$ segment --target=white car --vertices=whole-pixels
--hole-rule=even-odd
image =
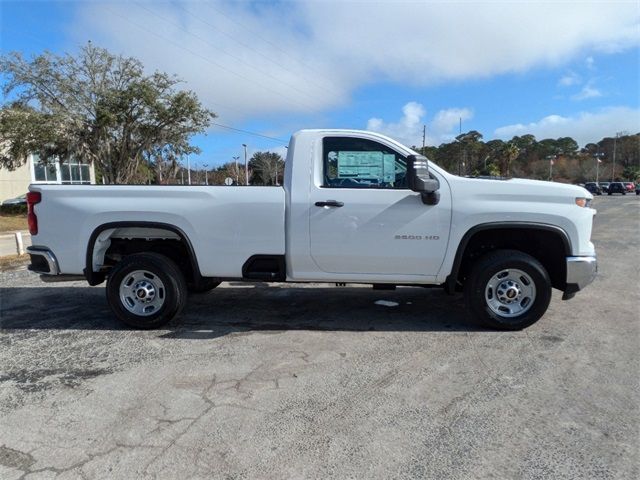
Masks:
[[[370,132],[346,130],[303,130],[293,135],[288,148],[284,187],[171,186],[31,185],[29,196],[29,221],[32,237],[30,269],[43,275],[44,280],[84,277],[92,286],[107,280],[107,297],[112,310],[122,321],[139,328],[157,328],[179,314],[187,300],[187,290],[204,291],[224,280],[279,282],[315,282],[439,286],[452,294],[463,290],[469,313],[484,324],[499,329],[521,329],[540,319],[549,305],[552,287],[563,291],[566,300],[592,281],[596,272],[595,248],[590,239],[594,210],[589,206],[593,196],[582,187],[556,183],[516,179],[498,180],[463,178],[448,173],[412,150],[387,137]]]

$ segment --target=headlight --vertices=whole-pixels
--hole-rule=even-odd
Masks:
[[[580,207],[590,207],[592,202],[592,199],[590,199],[582,197],[576,197],[575,200],[576,205]]]

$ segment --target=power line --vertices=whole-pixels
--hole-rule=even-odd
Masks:
[[[180,4],[176,4],[177,7],[197,20],[224,35],[228,38],[248,49],[270,62],[276,65],[282,69],[295,75],[299,74],[293,71],[282,63],[269,57],[241,40],[239,40],[234,36],[190,11]],[[272,42],[255,34],[253,35],[265,42],[270,44],[290,58],[306,67],[310,70],[314,69],[292,56]],[[323,85],[310,76],[309,81],[326,92],[340,95],[340,92],[329,86]],[[237,24],[253,34],[247,27],[224,14],[214,7],[210,7],[221,15]],[[305,91],[301,93],[308,95]],[[320,75],[324,74],[316,71]]]
[[[304,107],[305,105],[299,103],[291,100],[291,99],[283,94],[264,85],[252,79],[242,75],[198,53],[188,48],[187,48],[172,40],[159,34],[152,30],[148,29],[127,17],[116,12],[106,7],[103,7],[112,14],[127,21],[138,28],[159,38],[170,43],[179,48],[221,69],[246,81],[260,86],[266,90],[299,105]]]
[[[233,18],[226,14],[218,8],[215,7],[210,4],[205,2],[204,5],[208,8],[215,11],[237,25],[241,27],[250,33],[255,37],[272,46],[281,52],[288,57],[292,59],[308,69],[313,72],[314,72],[320,76],[323,76],[327,73],[319,71],[312,66],[295,57],[275,43],[265,38],[254,31],[242,23]],[[333,89],[334,93],[340,93],[334,90]]]
[[[216,123],[212,123],[212,125],[229,130],[235,131],[241,133],[247,134],[253,136],[264,138],[270,140],[286,145],[289,143],[282,139],[261,134],[258,133],[232,127]]]
[[[267,72],[261,70],[250,63],[237,56],[222,49],[207,39],[197,34],[190,31],[152,10],[136,2],[133,2],[137,7],[148,12],[167,23],[196,38],[208,45],[227,55],[242,64],[256,71],[261,75],[268,77],[283,85],[287,86],[291,89],[296,91],[303,95],[313,99],[313,97],[307,93],[293,85],[283,81],[282,80]],[[267,87],[261,83],[262,87],[267,89],[291,101],[291,98],[284,95],[277,91]],[[310,104],[295,102],[306,108],[314,109],[314,107]]]

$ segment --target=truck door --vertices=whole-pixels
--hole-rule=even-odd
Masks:
[[[404,275],[435,276],[440,268],[446,251],[449,232],[451,208],[448,184],[441,178],[441,202],[437,205],[424,205],[419,194],[408,189],[406,179],[406,157],[391,147],[370,139],[357,137],[328,137],[322,139],[321,159],[316,160],[317,173],[311,183],[309,212],[310,246],[311,257],[321,271],[339,274]]]

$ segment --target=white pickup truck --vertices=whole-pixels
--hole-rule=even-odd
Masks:
[[[595,279],[597,256],[590,240],[594,211],[590,206],[592,195],[581,187],[556,183],[516,179],[498,180],[463,178],[452,175],[396,141],[372,132],[348,130],[301,130],[292,136],[287,153],[284,187],[180,186],[81,186],[31,185],[28,197],[28,217],[32,238],[30,270],[41,274],[44,281],[85,278],[91,286],[106,281],[107,300],[116,317],[136,328],[159,328],[180,313],[187,300],[187,292],[208,291],[224,281],[365,283],[380,288],[403,286],[439,286],[451,294],[463,290],[469,313],[483,324],[497,329],[521,329],[534,323],[545,313],[551,298],[552,287],[563,291],[566,300]]]

